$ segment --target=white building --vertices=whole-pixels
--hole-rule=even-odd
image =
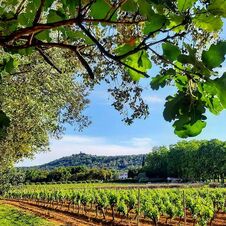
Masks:
[[[180,182],[183,180],[179,178],[167,177],[167,182],[176,183]]]
[[[128,178],[128,173],[126,172],[122,173],[120,173],[118,178],[121,180],[129,179]]]

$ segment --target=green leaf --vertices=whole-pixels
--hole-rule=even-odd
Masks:
[[[111,9],[110,4],[106,3],[108,2],[104,0],[96,0],[92,5],[90,10],[91,10],[90,16],[91,16],[96,19],[102,19],[106,18],[106,17],[108,14],[110,10]]]
[[[147,52],[143,50],[131,55],[125,59],[125,63],[131,67],[136,69],[142,72],[148,73],[146,72],[152,67],[151,60],[150,62]],[[127,70],[131,77],[134,81],[138,81],[139,79],[143,77],[143,75],[142,74],[135,71],[129,68],[125,69]]]
[[[218,67],[223,63],[225,59],[226,49],[226,41],[221,41],[216,44],[211,45],[211,46],[208,51],[203,51],[202,56],[202,60],[204,64],[205,64],[207,68],[211,69],[217,67]]]
[[[171,68],[167,70],[163,73],[165,74],[160,74],[155,77],[153,77],[150,84],[152,89],[154,90],[158,90],[161,86],[163,88],[165,85],[171,81],[171,77],[174,76],[175,76],[176,73],[174,69]]]
[[[55,1],[53,0],[45,0],[44,5],[44,7],[45,11],[49,9],[53,3]]]
[[[215,79],[215,81],[217,89],[217,95],[219,98],[224,108],[226,108],[226,71],[222,76],[222,77]]]
[[[18,65],[18,63],[14,58],[10,57],[9,59],[5,60],[4,70],[9,73],[11,73],[17,69]]]
[[[183,75],[179,73],[177,73],[175,77],[174,75],[175,86],[176,84],[177,89],[181,91],[186,90],[187,90],[188,79],[187,76]]]
[[[166,98],[167,102],[165,104],[165,108],[163,112],[163,115],[165,120],[170,122],[176,118],[178,113],[178,106],[181,105],[181,101],[183,100],[183,96],[182,95],[178,95],[174,97],[173,96],[169,96]]]
[[[121,9],[125,11],[132,12],[133,12],[137,11],[138,7],[137,2],[136,4],[136,0],[127,0],[123,5],[122,3]]]
[[[30,0],[26,6],[25,11],[24,9],[22,13],[19,13],[18,18],[18,23],[23,26],[31,26],[35,17],[37,10],[40,4],[40,0]]]
[[[134,49],[136,46],[133,46],[129,44],[124,44],[122,45],[121,45],[117,48],[116,48],[115,52],[120,55],[122,55]]]
[[[180,54],[180,50],[179,47],[176,46],[170,43],[163,43],[162,46],[163,52],[163,56],[169,60],[171,61],[175,61]]]
[[[210,13],[214,15],[218,15],[221,16],[226,17],[226,1],[224,0],[211,0],[209,5],[207,9]]]
[[[74,31],[67,33],[68,37],[71,39],[78,40],[83,39],[86,44],[93,44],[93,41],[87,36],[82,32],[80,31],[75,31],[73,32]]]
[[[193,64],[194,63],[193,59],[194,58],[189,55],[181,54],[180,54],[177,59],[177,60],[183,64]]]
[[[174,1],[170,0],[148,0],[148,1],[153,3],[157,5],[157,7],[156,8],[161,11],[164,11],[166,9],[171,9],[169,10],[174,11],[176,10],[174,2],[177,0],[172,0]]]
[[[223,22],[219,16],[217,16],[210,14],[211,15],[203,14],[199,14],[195,16],[193,20],[194,25],[198,28],[200,28],[206,31],[211,32],[218,31],[222,28],[223,24]]]
[[[206,76],[210,76],[211,73],[209,69],[204,65],[202,61],[199,60],[199,58],[197,58],[197,49],[193,48],[189,45],[188,44],[184,44],[184,45],[188,51],[189,55],[181,54],[179,55],[177,59],[182,65],[187,65],[188,63],[190,68],[192,65],[192,71]]]
[[[139,6],[139,11],[141,15],[145,17],[150,21],[153,19],[151,19],[152,17],[155,13],[153,9],[153,5],[152,4],[151,5],[149,1],[145,0],[138,0],[137,2]]]
[[[206,125],[207,124],[203,121],[207,118],[202,114],[205,113],[205,107],[203,106],[203,102],[199,100],[194,100],[191,96],[187,94],[187,91],[183,92],[179,91],[178,93],[173,96],[169,96],[166,98],[167,100],[163,114],[165,120],[170,121],[174,121],[175,133],[179,136],[183,138],[195,136],[199,134]]]
[[[32,52],[36,49],[34,47],[31,47],[27,48],[18,50],[18,52],[19,54],[27,56],[32,54]]]
[[[181,12],[185,11],[190,8],[192,7],[193,3],[194,3],[198,0],[177,0],[178,11],[179,10]]]
[[[30,22],[29,17],[30,19],[30,14],[26,13],[20,13],[18,16],[18,21],[20,25],[28,25]]]
[[[58,11],[54,10],[51,9],[49,12],[47,19],[48,24],[49,23],[52,23],[60,21],[65,19],[66,18],[65,14],[63,14],[59,9]]]
[[[190,123],[189,122],[188,118],[185,117],[182,122],[182,120],[180,120],[176,121],[173,125],[175,128],[175,134],[182,138],[194,137],[195,136],[199,135],[202,131],[202,129],[206,127],[206,122],[199,120],[192,124]]]
[[[76,12],[76,6],[80,5],[79,4],[79,0],[72,0],[74,1],[68,0],[63,0],[61,1],[63,5],[64,11],[69,11],[70,14],[72,18],[75,16]]]
[[[145,35],[146,35],[152,32],[159,30],[159,29],[164,27],[165,24],[167,19],[166,18],[164,15],[155,14],[151,16],[151,20],[145,23],[144,29],[143,31]]]
[[[178,33],[184,30],[185,29],[184,25],[180,25],[182,24],[184,20],[184,16],[172,14],[170,15],[169,16],[169,20],[168,18],[169,23],[167,27],[170,29],[171,29],[175,32]]]
[[[36,35],[35,34],[35,38],[37,38],[39,40],[44,41],[51,42],[50,34],[50,30],[45,30],[41,32]]]
[[[33,22],[35,16],[34,12],[25,12],[27,13],[22,13],[18,15],[18,23],[23,26],[31,26]]]
[[[224,107],[221,101],[221,87],[218,88],[215,80],[209,80],[204,83],[199,84],[198,86],[199,92],[202,94],[201,99],[204,103],[205,101],[205,105],[209,110],[209,111],[216,115],[220,113],[224,108]],[[226,87],[224,87],[223,88],[224,91]],[[224,83],[220,85],[223,85],[224,84]]]

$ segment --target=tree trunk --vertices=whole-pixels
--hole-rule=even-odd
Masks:
[[[103,214],[103,218],[106,219],[105,214],[104,208],[101,208],[102,214]]]
[[[112,219],[114,222],[115,219],[114,206],[111,206],[112,215]]]

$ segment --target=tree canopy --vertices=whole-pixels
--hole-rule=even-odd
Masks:
[[[208,141],[204,140],[199,141],[195,140],[189,141],[182,141],[175,144],[169,146],[169,148],[163,146],[154,148],[152,152],[148,154],[145,163],[143,170],[149,177],[154,178],[156,177],[159,178],[173,177],[180,178],[186,181],[195,181],[218,180],[224,181],[226,170],[226,143],[216,139]]]
[[[177,135],[183,138],[198,135],[206,125],[206,111],[208,110],[214,114],[218,114],[226,108],[226,73],[220,74],[216,71],[225,62],[226,42],[220,38],[224,20],[226,16],[226,0],[75,0],[1,0],[0,9],[0,45],[1,57],[0,61],[1,89],[0,129],[3,139],[20,139],[16,133],[21,133],[17,129],[11,132],[17,117],[21,113],[20,118],[32,114],[39,114],[37,122],[44,121],[47,126],[43,128],[44,134],[55,133],[53,127],[49,128],[47,122],[56,127],[60,121],[74,120],[78,122],[84,119],[80,114],[84,105],[80,104],[76,106],[68,103],[72,93],[72,86],[76,85],[80,87],[79,80],[88,90],[103,81],[109,84],[109,91],[114,98],[113,106],[122,114],[125,122],[129,124],[136,118],[146,118],[149,113],[148,107],[141,97],[142,89],[138,80],[149,79],[151,88],[155,90],[170,85],[175,86],[177,90],[175,94],[167,97],[163,114],[166,121],[173,122],[173,126]],[[59,120],[60,114],[66,107],[73,116]],[[45,88],[41,95],[24,84],[30,82],[39,89]],[[61,94],[67,95],[58,101],[54,96],[58,92],[59,84],[63,85]],[[154,65],[159,67],[159,72],[151,76],[149,72]],[[46,109],[42,107],[46,99],[52,103]],[[85,89],[81,92],[76,91],[82,103],[87,103],[81,100]],[[30,99],[30,109],[26,104],[20,94],[26,99]],[[29,119],[24,119],[23,126],[29,127]],[[18,148],[17,152],[22,155],[24,149]],[[43,110],[41,115],[35,107]],[[10,101],[7,96],[15,102],[11,105]],[[18,103],[13,99],[18,96]],[[37,145],[31,143],[30,148]],[[42,144],[43,138],[38,137]],[[49,81],[52,87],[48,88]],[[50,89],[54,94],[50,95]],[[23,125],[17,125],[20,129]],[[19,84],[17,92],[17,81]]]

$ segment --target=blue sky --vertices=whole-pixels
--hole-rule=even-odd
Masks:
[[[27,159],[16,165],[21,166],[27,166],[43,164],[61,157],[67,156],[81,152],[99,155],[121,155],[146,153],[150,152],[153,146],[166,145],[173,144],[180,140],[174,133],[172,125],[164,120],[162,113],[164,108],[164,101],[166,96],[174,93],[174,88],[168,87],[156,91],[152,91],[149,86],[150,79],[145,79],[141,82],[145,88],[144,98],[150,107],[150,115],[148,119],[144,120],[137,120],[130,126],[125,125],[121,120],[122,118],[116,110],[111,105],[112,102],[109,94],[108,94],[104,85],[97,86],[95,90],[91,93],[90,98],[91,102],[85,113],[89,116],[92,121],[92,124],[82,132],[74,131],[72,127],[67,127],[65,134],[61,140],[51,139],[50,144],[51,151],[43,153],[36,154],[33,160]],[[208,113],[207,125],[201,134],[193,139],[212,139],[216,138],[222,140],[226,140],[226,111],[223,111],[220,115],[216,116]],[[154,68],[150,71],[150,75],[155,75],[158,69]],[[226,64],[219,70],[221,74],[226,71]],[[225,32],[223,32],[221,36],[225,37]]]

